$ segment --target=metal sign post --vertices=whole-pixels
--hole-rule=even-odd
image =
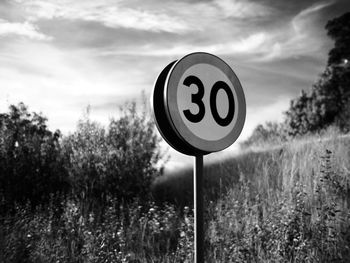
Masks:
[[[203,155],[195,156],[194,167],[194,171],[193,175],[194,183],[194,247],[195,251],[194,256],[194,263],[204,263],[204,234],[203,201]]]

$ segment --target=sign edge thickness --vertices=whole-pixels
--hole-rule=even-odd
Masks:
[[[177,62],[176,60],[167,65],[161,72],[158,76],[154,84],[151,99],[151,103],[152,113],[157,127],[160,133],[165,140],[171,147],[180,152],[184,154],[194,156],[198,154],[206,154],[206,152],[200,151],[193,147],[181,138],[174,128],[172,123],[168,116],[166,107],[163,95],[164,95],[165,84],[169,73]]]

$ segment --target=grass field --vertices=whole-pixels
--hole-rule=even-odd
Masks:
[[[349,262],[350,254],[350,138],[335,133],[322,137],[311,137],[267,149],[250,149],[238,156],[211,163],[205,167],[205,177],[206,209],[205,216],[206,262]],[[34,212],[24,207],[19,208],[16,216],[2,220],[0,235],[0,262],[193,262],[193,214],[191,210],[192,186],[192,172],[190,168],[166,175],[155,183],[153,192],[158,202],[142,208],[136,204],[122,208],[111,207],[104,213],[104,222],[97,222],[92,214],[87,218],[82,216],[81,212],[74,202],[67,202],[63,214],[58,223],[53,219],[54,207]],[[171,201],[167,206],[161,200]]]
[[[208,204],[207,235],[211,258],[209,262],[347,262],[350,257],[350,216],[349,212],[350,190],[350,136],[340,136],[336,133],[331,133],[321,137],[311,137],[266,149],[251,149],[234,158],[227,158],[217,163],[211,163],[205,167],[205,191]],[[192,170],[188,168],[158,179],[154,187],[156,196],[182,205],[191,204],[192,193]]]
[[[205,194],[207,199],[213,201],[226,194],[230,190],[243,179],[258,184],[264,184],[264,188],[268,188],[274,190],[293,189],[292,183],[296,180],[305,183],[310,186],[311,182],[315,180],[315,174],[320,172],[320,164],[327,150],[332,150],[332,160],[337,162],[335,166],[341,165],[346,171],[346,167],[350,167],[350,160],[346,158],[349,156],[350,136],[340,136],[336,133],[331,133],[321,137],[311,137],[276,146],[269,146],[247,149],[239,155],[227,156],[220,160],[211,161],[205,164],[204,173]],[[175,171],[166,172],[165,175],[157,179],[153,185],[153,193],[158,200],[173,202],[182,206],[193,204],[193,172],[192,167],[186,167]]]

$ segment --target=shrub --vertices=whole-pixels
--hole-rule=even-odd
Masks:
[[[241,148],[258,147],[262,147],[270,145],[279,145],[287,141],[287,137],[285,133],[285,128],[283,124],[281,124],[273,122],[268,122],[264,125],[258,125],[253,131],[250,137],[242,143],[240,144]]]
[[[136,198],[145,202],[150,199],[150,189],[151,183],[155,177],[159,175],[161,171],[156,167],[161,156],[159,145],[159,138],[155,132],[155,127],[153,121],[147,117],[145,107],[140,115],[137,110],[136,103],[128,103],[120,112],[120,117],[117,119],[111,119],[107,129],[90,120],[88,114],[84,119],[80,121],[76,132],[64,139],[64,148],[69,160],[69,167],[68,167],[73,194],[77,200],[81,200],[86,213],[92,210],[96,211],[102,208],[111,199],[116,199],[120,202],[131,202]]]
[[[46,118],[39,114],[35,113],[29,113],[28,109],[22,102],[16,106],[11,105],[8,113],[0,114],[0,199],[7,208],[14,207],[15,203],[25,204],[29,200],[34,207],[39,204],[48,203],[53,194],[66,192],[68,187],[67,177],[67,173],[64,167],[64,160],[61,153],[60,139],[61,135],[59,131],[51,132],[47,127],[46,122]]]

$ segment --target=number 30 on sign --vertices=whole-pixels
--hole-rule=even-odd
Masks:
[[[244,93],[239,80],[231,68],[222,60],[213,55],[201,52],[199,53],[193,53],[171,63],[165,67],[158,77],[154,86],[152,100],[153,112],[158,129],[165,140],[174,148],[178,151],[188,155],[196,155],[205,154],[222,150],[231,145],[238,137],[243,129],[246,113],[246,105]]]

